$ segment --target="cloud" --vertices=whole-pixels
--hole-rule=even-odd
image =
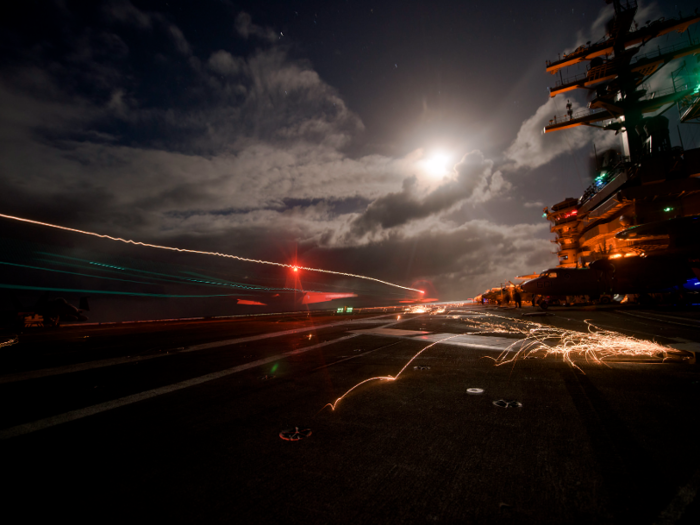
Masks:
[[[223,75],[230,76],[234,76],[240,74],[243,70],[245,66],[245,61],[238,57],[233,57],[228,51],[220,50],[213,53],[208,60],[207,65],[214,71]]]
[[[539,107],[533,116],[523,122],[514,141],[504,153],[505,158],[512,163],[507,169],[533,169],[546,164],[563,153],[572,153],[584,147],[589,147],[594,140],[599,150],[620,146],[619,137],[612,132],[600,130],[586,126],[580,126],[544,134],[543,129],[554,118],[561,118],[565,113],[565,103],[562,97],[549,98],[546,103]],[[577,101],[571,100],[573,113],[583,108]]]
[[[192,56],[192,48],[180,28],[169,20],[166,16],[156,12],[148,12],[141,10],[136,7],[128,0],[113,0],[106,3],[102,8],[102,14],[109,22],[116,22],[139,28],[143,30],[159,29],[167,34],[177,50],[186,57]]]
[[[614,9],[612,5],[605,5],[600,10],[597,17],[587,29],[577,31],[575,43],[571,47],[564,50],[564,53],[569,53],[580,46],[590,42],[594,43],[606,37],[606,25],[610,19],[614,16]],[[657,2],[643,3],[639,1],[635,20],[639,25],[643,25],[648,19],[656,19],[661,15]]]
[[[477,293],[505,277],[552,265],[546,224],[505,226],[481,219],[458,223],[445,215],[464,203],[482,203],[506,192],[511,186],[493,162],[478,151],[467,152],[447,178],[431,185],[412,176],[417,170],[417,156],[393,157],[377,154],[348,156],[345,148],[363,133],[364,125],[335,89],[324,81],[307,61],[292,59],[281,47],[272,45],[240,56],[221,48],[198,58],[181,30],[157,14],[140,11],[127,1],[109,4],[106,13],[114,33],[96,31],[75,38],[92,44],[82,53],[59,58],[38,52],[31,63],[0,69],[0,208],[2,212],[120,236],[172,245],[279,259],[279,245],[296,244],[317,265],[394,280],[420,276],[433,281],[442,297],[462,298]],[[161,51],[147,64],[149,84],[133,82],[138,61],[129,61],[139,52],[120,24],[137,27],[138,39]],[[236,22],[242,37],[267,38],[271,34],[240,15]],[[120,51],[117,57],[105,58],[97,41]]]
[[[164,108],[159,100],[151,106],[134,101],[130,114],[121,114],[121,125],[124,135],[139,135],[139,145],[165,148],[191,154],[214,155],[224,152],[239,151],[258,141],[288,147],[302,141],[311,144],[321,144],[335,149],[344,147],[364,129],[362,122],[347,106],[335,89],[323,81],[307,61],[291,60],[283,49],[273,48],[256,51],[248,57],[234,56],[224,49],[213,52],[200,68],[195,56],[177,67],[188,69],[182,76],[182,85],[177,89],[169,85],[163,86],[163,97],[173,101]],[[124,133],[124,126],[128,126],[130,132]],[[110,131],[104,125],[102,131]]]
[[[472,151],[464,156],[454,168],[454,174],[446,179],[436,188],[422,197],[416,176],[404,179],[402,191],[386,195],[374,201],[363,214],[353,221],[352,231],[355,236],[362,236],[379,228],[385,229],[405,224],[413,220],[427,217],[431,215],[447,211],[459,203],[467,200],[484,201],[509,188],[511,184],[504,180],[501,173],[493,170],[493,161],[484,158],[480,151]]]
[[[169,24],[167,29],[169,33],[179,52],[186,56],[192,55],[192,49],[181,30],[173,24]]]
[[[349,258],[349,262],[358,270],[390,280],[412,275],[419,275],[436,289],[443,300],[451,300],[472,297],[480,292],[514,276],[555,266],[557,262],[549,242],[542,237],[548,232],[548,224],[499,225],[487,220],[472,220],[460,225],[449,225],[434,217],[419,224],[411,224],[388,230],[384,230],[375,238],[365,243],[352,245],[352,251],[344,250],[342,243],[321,246],[322,253],[339,253]]]
[[[332,215],[323,203],[316,206],[282,210],[256,210],[242,215],[234,222],[223,216],[198,215],[179,219],[175,232],[189,232],[188,246],[194,242],[192,235],[206,239],[206,246],[215,245],[223,250],[235,248],[249,254],[259,250],[262,239],[273,239],[278,245],[288,240],[298,245],[304,265],[320,265],[343,271],[368,275],[394,282],[398,280],[415,285],[410,279],[413,275],[430,283],[443,300],[464,299],[515,276],[556,266],[557,260],[546,237],[549,227],[548,223],[503,225],[486,220],[471,220],[459,225],[449,224],[435,216],[377,232],[375,236],[359,239],[342,234],[349,218],[355,214]],[[172,242],[185,242],[173,237]]]
[[[544,203],[540,201],[536,201],[534,202],[528,202],[524,203],[524,207],[527,208],[542,208],[544,207]]]
[[[275,42],[278,38],[275,32],[270,28],[264,28],[253,23],[250,15],[246,12],[242,12],[236,17],[235,24],[235,28],[237,32],[242,38],[247,39],[252,36],[271,42]]]
[[[146,13],[138,9],[128,0],[113,0],[103,5],[102,9],[103,13],[107,19],[112,20],[131,25],[144,29],[150,28],[152,23],[151,17]]]

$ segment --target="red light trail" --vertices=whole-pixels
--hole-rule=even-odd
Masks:
[[[146,243],[82,230],[4,214],[0,214],[0,218],[57,229],[61,230],[129,244],[152,248],[179,252],[228,258],[240,261],[274,266],[286,268],[291,268],[295,272],[302,270],[361,279],[375,282],[397,288],[420,293],[425,293],[421,290],[415,289],[368,276],[310,267],[301,267],[294,264],[289,264],[270,261],[252,259],[234,255],[217,252],[212,252],[173,247]]]

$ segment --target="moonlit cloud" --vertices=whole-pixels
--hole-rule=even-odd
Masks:
[[[534,115],[523,122],[514,141],[507,149],[504,154],[507,160],[511,162],[507,169],[534,169],[549,163],[555,158],[566,153],[571,154],[584,147],[590,148],[593,141],[600,150],[620,146],[620,138],[612,132],[600,130],[586,126],[580,126],[560,131],[544,134],[543,130],[555,116],[559,118],[566,113],[566,99],[561,95],[550,99],[536,110]],[[572,104],[572,109],[575,113],[582,108],[581,104],[575,100],[570,99]]]
[[[427,193],[419,186],[417,178],[412,176],[404,180],[401,191],[386,195],[374,201],[363,214],[353,221],[352,230],[355,235],[361,236],[379,228],[385,229],[401,225],[411,221],[448,211],[456,205],[466,200],[485,201],[511,186],[503,178],[500,172],[493,170],[493,161],[484,158],[480,151],[474,151],[464,156],[455,167],[452,176],[446,177],[438,187]]]
[[[147,241],[251,255],[262,250],[261,239],[271,239],[277,244],[292,243],[323,261],[334,261],[346,270],[392,280],[426,279],[434,284],[442,299],[457,299],[476,294],[503,279],[556,264],[547,237],[547,224],[502,224],[497,219],[454,212],[511,197],[512,184],[497,163],[479,151],[461,150],[461,159],[438,179],[422,176],[419,152],[392,155],[374,151],[350,156],[348,147],[364,137],[365,125],[338,90],[326,82],[308,61],[291,57],[273,29],[260,26],[245,12],[231,16],[236,38],[256,47],[240,53],[234,47],[201,52],[184,29],[160,14],[140,10],[128,1],[106,3],[102,11],[108,30],[74,35],[71,58],[57,63],[44,48],[37,47],[31,60],[0,72],[0,164],[0,190],[3,212]],[[525,140],[540,123],[529,120],[506,155],[515,167],[535,167],[550,147]],[[129,72],[135,44],[121,32],[125,26],[160,52],[148,56],[152,85],[138,86]],[[535,115],[543,120],[550,107]]]
[[[235,29],[242,38],[247,39],[252,36],[255,37],[272,42],[276,41],[278,39],[276,33],[270,28],[264,28],[253,23],[250,15],[245,12],[240,12],[236,18],[235,23]]]
[[[614,13],[613,6],[608,4],[600,8],[597,17],[589,27],[576,31],[576,39],[573,45],[565,49],[563,53],[569,53],[580,46],[584,45],[588,42],[597,42],[606,32],[606,23],[613,17]],[[635,19],[638,25],[643,25],[649,19],[654,19],[660,17],[660,12],[656,2],[642,2],[641,0],[637,2],[638,7]]]

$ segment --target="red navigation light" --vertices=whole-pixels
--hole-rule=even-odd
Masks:
[[[295,272],[298,272],[299,268],[298,270],[298,267],[293,267],[293,271]]]
[[[426,291],[420,290],[418,291],[422,294],[426,293],[424,292]]]

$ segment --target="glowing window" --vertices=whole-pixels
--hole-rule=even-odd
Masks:
[[[557,278],[557,273],[555,272],[550,272],[548,275],[549,278]]]

